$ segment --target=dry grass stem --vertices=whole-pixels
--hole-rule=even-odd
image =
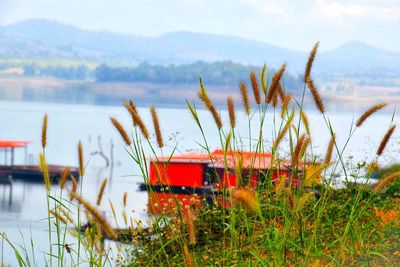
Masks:
[[[372,115],[379,110],[387,106],[387,103],[383,103],[375,105],[374,106],[370,108],[360,116],[356,123],[356,126],[359,127]]]
[[[102,183],[100,189],[98,193],[96,204],[98,206],[100,206],[105,190],[105,189],[107,182],[107,178],[105,178]]]
[[[376,153],[379,157],[382,154],[388,142],[396,127],[396,125],[393,125],[390,127],[389,128],[381,141]]]
[[[72,198],[77,200],[80,204],[84,206],[90,213],[101,226],[110,239],[116,239],[118,236],[111,226],[99,212],[90,203],[85,200],[79,195],[74,192],[71,191],[70,194]]]
[[[210,100],[207,94],[202,90],[201,89],[198,93],[199,98],[201,99],[205,106],[210,112],[218,129],[221,129],[223,125],[222,126],[222,121],[220,116],[212,102]]]
[[[304,76],[304,82],[308,82],[307,81],[310,77],[313,63],[319,46],[319,42],[317,42],[314,46],[310,53],[307,63]]]
[[[381,180],[380,181],[374,188],[374,192],[377,193],[379,192],[386,187],[386,186],[391,184],[395,179],[400,177],[400,171],[396,172],[395,172],[391,174],[390,174]]]
[[[236,120],[235,111],[234,105],[232,97],[229,96],[227,100],[228,109],[229,113],[229,118],[231,127],[234,128],[235,128],[236,124]]]
[[[327,164],[331,162],[332,154],[333,154],[333,150],[335,142],[335,134],[332,135],[334,136],[332,136],[328,145],[324,161],[322,162],[325,164]]]
[[[124,141],[127,146],[130,146],[132,142],[131,141],[128,135],[118,120],[112,117],[110,117],[110,119],[115,128],[116,128]]]
[[[48,117],[46,113],[43,118],[42,132],[41,139],[42,148],[44,149],[46,147],[47,141],[47,131]]]
[[[324,113],[325,111],[325,107],[323,102],[319,94],[317,89],[316,88],[312,79],[310,78],[308,78],[306,82],[311,93],[313,97],[315,103],[318,109],[321,113]]]
[[[277,91],[279,88],[279,84],[285,70],[286,66],[286,64],[283,64],[279,70],[275,73],[272,79],[271,85],[266,98],[266,103],[271,103],[272,99],[273,101],[273,97],[277,92]]]
[[[261,104],[261,98],[259,89],[258,84],[256,77],[256,76],[253,70],[251,70],[250,75],[250,77],[252,85],[254,95],[255,99],[255,101],[258,105]]]
[[[240,87],[241,95],[245,110],[245,113],[248,115],[250,115],[251,110],[250,109],[250,104],[247,89],[245,84],[243,80],[240,84]]]
[[[164,146],[163,140],[162,136],[159,122],[156,110],[154,106],[150,106],[152,107],[150,109],[153,122],[153,124],[156,136],[158,147],[161,148]]]
[[[67,178],[70,173],[70,167],[67,166],[64,170],[61,176],[60,181],[60,188],[63,189],[67,180]]]

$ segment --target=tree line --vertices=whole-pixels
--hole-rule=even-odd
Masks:
[[[229,61],[223,61],[214,63],[196,62],[191,64],[162,66],[158,65],[151,65],[147,63],[142,63],[135,67],[112,67],[105,65],[101,65],[96,68],[94,76],[97,81],[102,82],[146,82],[157,83],[180,84],[193,84],[198,82],[200,76],[207,84],[218,85],[236,85],[242,80],[248,80],[250,70],[253,70],[257,73],[261,73],[261,67],[257,66],[249,66],[236,63]],[[290,90],[301,87],[301,79],[286,73],[284,81],[286,87]],[[271,75],[275,70],[268,70]]]
[[[258,66],[244,65],[230,61],[222,61],[213,63],[199,62],[182,65],[152,65],[145,62],[133,67],[114,67],[104,64],[98,66],[93,70],[84,65],[70,66],[41,66],[37,64],[32,64],[23,66],[25,76],[48,76],[70,80],[86,80],[90,79],[99,82],[141,82],[165,84],[193,84],[198,83],[199,77],[202,77],[206,84],[213,85],[238,85],[241,80],[249,81],[249,70],[253,70],[260,75],[262,67]],[[301,77],[295,77],[287,73],[283,79],[287,90],[301,89],[302,83]],[[273,69],[268,69],[267,79],[270,79],[275,70]]]

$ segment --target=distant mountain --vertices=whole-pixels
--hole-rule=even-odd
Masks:
[[[134,35],[125,35],[101,31],[89,31],[56,22],[44,20],[30,20],[11,25],[0,26],[0,58],[9,57],[39,58],[69,58],[91,60],[99,63],[116,64],[136,64],[142,62],[147,62],[151,64],[179,64],[196,62],[200,60],[207,62],[229,60],[243,64],[262,65],[265,61],[268,66],[279,67],[282,63],[287,62],[289,71],[297,75],[302,74],[308,56],[307,52],[291,50],[266,43],[232,37],[200,33],[180,32],[174,32],[155,37],[146,37]],[[319,53],[313,72],[329,80],[330,78],[350,76],[355,77],[382,78],[393,78],[400,77],[400,53],[383,50],[360,42],[350,42],[335,49]]]

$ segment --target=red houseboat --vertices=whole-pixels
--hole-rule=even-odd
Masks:
[[[31,142],[20,140],[0,140],[0,152],[3,152],[4,158],[4,165],[0,165],[0,179],[4,179],[21,180],[27,182],[43,182],[43,176],[39,166],[37,165],[30,165],[26,164],[27,160],[27,145]],[[52,182],[57,183],[59,180],[61,175],[65,168],[65,166],[55,165],[48,165],[48,169],[50,177]],[[25,165],[15,165],[15,155],[16,149],[24,149],[25,159]],[[70,176],[73,175],[77,180],[79,177],[79,172],[78,168],[73,167],[69,169],[71,169]]]
[[[272,153],[262,153],[231,151],[227,152],[220,150],[215,150],[210,154],[188,153],[171,157],[155,158],[150,159],[149,179],[148,184],[142,184],[141,189],[149,191],[149,212],[154,213],[163,212],[176,206],[177,200],[183,205],[193,205],[200,206],[202,196],[211,204],[212,196],[221,195],[224,189],[234,189],[238,187],[248,186],[254,188],[260,183],[266,181],[267,177],[272,178],[272,184],[278,183],[278,177],[286,177],[285,182],[288,184],[290,180],[294,186],[299,185],[299,179],[291,178],[292,172],[290,166],[290,162],[285,161],[278,163],[273,163]]]

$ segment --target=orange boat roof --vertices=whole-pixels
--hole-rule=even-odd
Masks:
[[[225,157],[226,155],[226,161],[228,168],[233,168],[236,166],[241,165],[245,169],[253,168],[260,169],[267,169],[271,168],[272,158],[272,153],[260,153],[241,151],[229,151],[225,153],[223,150],[214,150],[210,155],[205,153],[187,153],[170,157],[151,158],[150,160],[154,162],[166,162],[199,163],[203,163],[210,164],[217,168],[224,168]],[[284,161],[280,163],[283,165],[288,165],[288,162]],[[277,166],[277,163],[273,165]]]
[[[0,148],[18,148],[25,147],[28,143],[29,145],[30,141],[20,140],[0,140]]]

